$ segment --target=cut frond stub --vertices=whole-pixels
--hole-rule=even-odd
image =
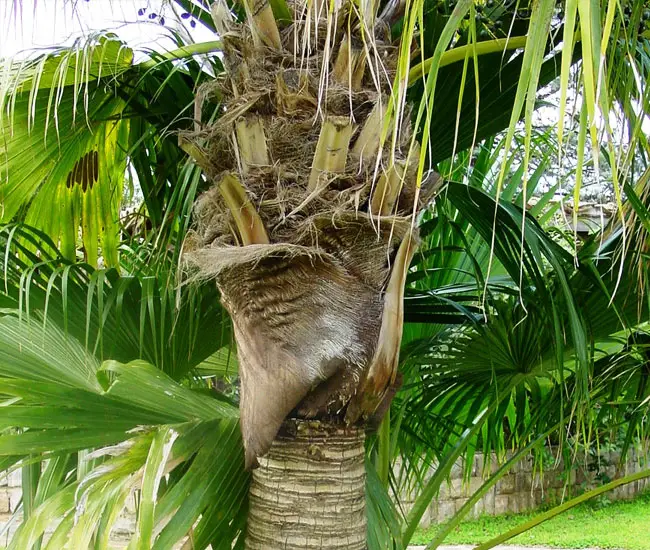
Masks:
[[[244,0],[243,2],[254,34],[253,37],[258,48],[262,45],[278,50],[282,48],[282,44],[277,24],[271,7],[267,0]]]
[[[380,98],[376,103],[373,109],[363,125],[351,151],[352,158],[359,159],[360,164],[374,160],[381,147],[381,136],[384,123],[384,116],[386,111],[385,106]]]
[[[261,120],[258,116],[250,116],[245,118],[241,118],[236,124],[236,131],[237,141],[242,167],[242,173],[247,174],[251,166],[267,166],[270,164],[263,124]]]
[[[313,191],[319,187],[323,177],[326,177],[328,173],[342,173],[345,169],[346,163],[352,131],[352,125],[348,117],[329,117],[323,124],[321,130],[313,161],[308,187],[309,192]]]
[[[404,237],[398,249],[384,296],[383,310],[377,348],[366,375],[365,380],[360,383],[360,389],[350,402],[345,419],[347,424],[353,424],[361,417],[368,417],[373,415],[377,410],[389,389],[396,379],[400,346],[402,338],[404,311],[404,290],[409,267],[418,244],[418,236],[414,233],[409,231]]]
[[[363,47],[355,47],[351,42],[348,36],[344,36],[338,54],[334,63],[332,77],[334,82],[353,91],[357,91],[361,89],[367,61],[366,53]]]
[[[219,189],[235,221],[241,240],[244,245],[258,244],[268,244],[269,241],[265,227],[259,215],[249,199],[244,188],[237,177],[231,174],[226,174],[219,183]]]
[[[372,196],[370,209],[373,216],[387,216],[392,213],[404,182],[405,169],[401,162],[393,165],[381,174]]]

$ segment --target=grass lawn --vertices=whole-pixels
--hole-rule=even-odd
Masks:
[[[587,504],[581,505],[514,538],[508,543],[524,545],[541,545],[564,548],[583,548],[588,547],[615,548],[629,550],[650,550],[650,494],[646,494],[632,501],[621,501],[598,507]],[[443,544],[475,544],[485,542],[497,535],[505,532],[535,515],[536,514],[518,514],[496,517],[486,517],[461,523],[445,540]],[[431,528],[417,531],[412,544],[426,544],[431,541],[436,530],[436,525]]]

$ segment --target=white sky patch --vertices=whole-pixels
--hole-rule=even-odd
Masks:
[[[192,17],[179,23],[174,10],[180,15],[183,11],[163,0],[36,0],[36,8],[33,0],[0,0],[0,58],[32,56],[40,50],[71,44],[74,40],[93,31],[109,30],[136,50],[145,48],[160,51],[167,51],[177,47],[170,36],[170,29],[198,42],[215,40],[215,36],[198,21],[191,27]]]

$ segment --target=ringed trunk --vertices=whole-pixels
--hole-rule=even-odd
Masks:
[[[250,493],[250,507],[245,550],[365,550],[366,544],[364,429],[319,421],[288,420],[283,425],[267,454],[259,459],[260,466],[254,470]]]

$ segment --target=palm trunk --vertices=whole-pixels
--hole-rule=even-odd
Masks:
[[[373,418],[395,383],[403,319],[403,295],[410,262],[418,243],[415,219],[428,193],[422,190],[437,178],[418,183],[419,157],[407,113],[390,101],[400,54],[372,13],[380,3],[368,1],[360,13],[353,4],[289,1],[296,19],[279,30],[267,0],[243,0],[247,15],[245,24],[234,23],[226,2],[217,0],[212,8],[223,41],[225,73],[197,93],[196,131],[181,135],[181,143],[215,184],[197,202],[195,210],[196,231],[184,242],[184,255],[197,271],[197,278],[216,278],[222,301],[232,318],[241,380],[240,409],[247,468],[253,467],[268,450],[285,418],[327,419],[358,426]],[[217,95],[223,109],[215,122],[202,123],[201,104]]]
[[[259,459],[260,467],[254,470],[250,493],[250,508],[245,550],[362,550],[366,548],[364,433],[362,429],[345,427],[318,421],[291,421],[286,422],[266,455]]]
[[[182,136],[182,142],[215,185],[198,200],[195,211],[196,231],[184,244],[185,256],[202,278],[216,278],[223,303],[232,318],[240,377],[240,420],[247,468],[254,468],[246,550],[366,549],[365,486],[363,426],[387,408],[394,390],[402,331],[404,290],[408,268],[418,240],[415,221],[426,194],[418,183],[419,163],[408,116],[398,105],[387,115],[400,51],[389,41],[384,24],[376,21],[372,13],[379,3],[365,2],[361,20],[354,3],[290,2],[296,19],[279,29],[267,0],[244,0],[247,18],[243,25],[233,22],[227,3],[220,0],[212,7],[224,46],[225,74],[199,91],[195,119],[202,122],[201,103],[216,95],[224,108],[215,123],[197,124],[197,131]]]

